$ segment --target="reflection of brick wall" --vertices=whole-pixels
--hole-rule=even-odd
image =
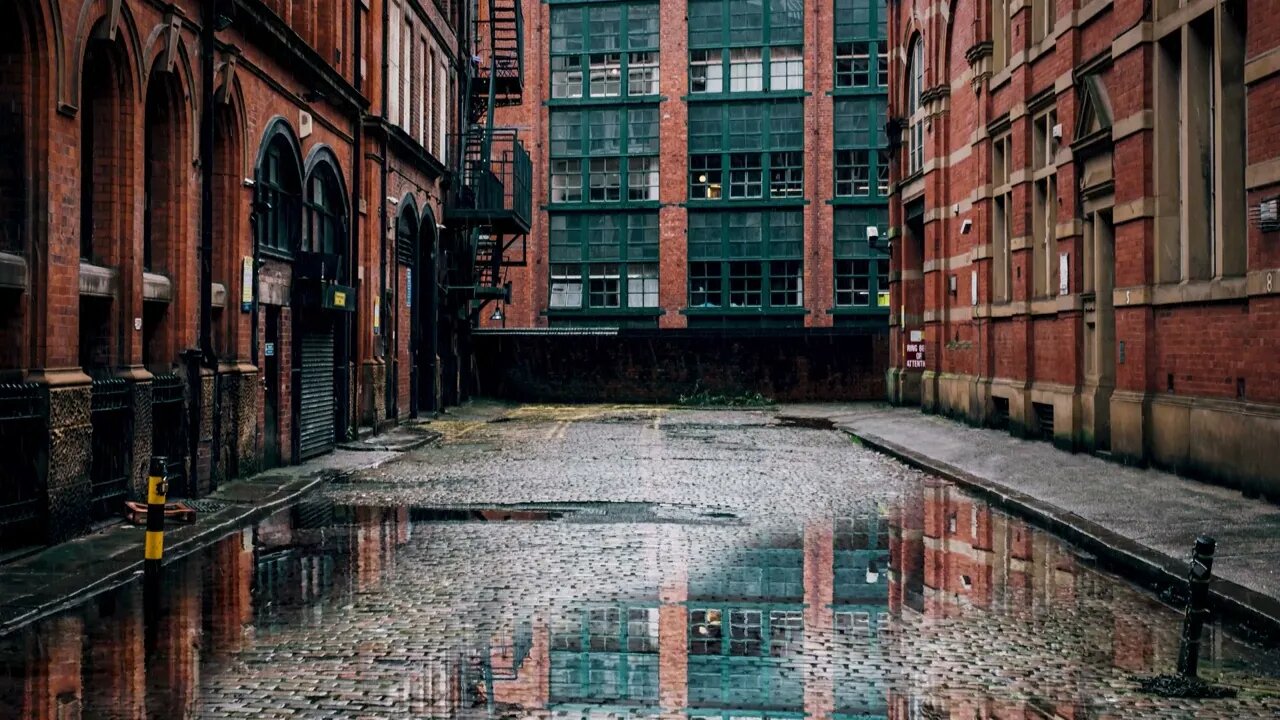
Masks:
[[[550,633],[546,624],[541,622],[534,625],[531,648],[529,654],[517,671],[517,678],[513,680],[494,681],[494,699],[497,703],[518,705],[527,710],[542,709],[548,707],[550,696]],[[506,657],[499,657],[500,650],[495,647],[492,662],[494,667],[511,667],[513,659],[509,655],[509,649]],[[502,644],[495,641],[495,645]]]
[[[831,607],[834,596],[834,531],[831,521],[810,522],[804,529],[804,655],[812,660],[828,657],[834,641],[833,614]],[[833,662],[812,661],[807,663],[804,672],[804,707],[806,716],[815,720],[828,720],[835,708]]]
[[[209,606],[212,616],[208,624],[210,631],[210,649],[215,655],[232,653],[242,648],[247,627],[253,620],[252,583],[255,568],[251,529],[232,534],[219,542],[211,551],[211,563],[216,572],[210,574],[211,582],[206,588],[211,597]]]
[[[144,659],[145,655],[142,598],[140,588],[135,584],[98,598],[93,612],[87,611],[84,663],[83,718],[105,717],[138,718],[144,715],[145,694]]]
[[[76,616],[63,615],[40,624],[41,643],[28,646],[28,679],[17,716],[31,720],[59,720],[65,717],[80,717],[82,701],[81,677],[83,620]]]

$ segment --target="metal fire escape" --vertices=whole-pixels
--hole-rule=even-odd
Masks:
[[[474,0],[473,19],[475,53],[468,76],[467,117],[468,127],[456,145],[462,149],[455,171],[458,181],[449,207],[450,225],[467,240],[474,263],[470,285],[455,288],[469,294],[474,318],[489,301],[510,299],[510,285],[505,280],[505,269],[527,265],[526,242],[532,219],[532,161],[516,130],[495,126],[495,110],[519,105],[523,102],[524,68],[524,27],[521,0]]]

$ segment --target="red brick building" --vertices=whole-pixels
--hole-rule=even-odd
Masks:
[[[0,474],[0,549],[68,537],[120,512],[122,501],[141,492],[150,455],[168,456],[176,490],[189,495],[205,493],[220,480],[324,453],[362,427],[376,427],[459,401],[469,388],[466,338],[472,319],[474,250],[465,242],[471,221],[451,226],[445,211],[448,163],[460,159],[459,129],[482,118],[486,107],[466,100],[480,76],[471,4],[454,1],[189,0],[165,5],[136,0],[16,0],[0,5],[0,330],[0,444],[17,456]]]
[[[894,152],[890,399],[1048,439],[1063,445],[1195,474],[1254,491],[1280,492],[1280,386],[1273,339],[1280,309],[1275,198],[1280,192],[1280,28],[1273,0],[1198,2],[1122,0],[996,0],[935,6],[908,0],[890,5],[889,37],[892,48],[890,110]]]

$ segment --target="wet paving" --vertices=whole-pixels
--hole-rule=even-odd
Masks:
[[[1100,569],[1070,546],[954,488],[858,446],[836,431],[755,411],[724,412],[625,408],[524,407],[495,417],[476,416],[432,424],[444,441],[327,487],[310,500],[166,568],[161,596],[153,602],[136,583],[0,639],[0,718],[539,718],[573,720],[738,720],[1280,718],[1280,651],[1249,644],[1216,625],[1206,632],[1201,676],[1238,690],[1235,698],[1205,701],[1161,699],[1140,692],[1141,678],[1172,671],[1177,657],[1181,614]]]

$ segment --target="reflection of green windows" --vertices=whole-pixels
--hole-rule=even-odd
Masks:
[[[551,59],[552,99],[564,99],[655,96],[659,89],[658,45],[659,31],[658,3],[600,4],[588,7],[553,7],[551,11]]]
[[[800,609],[764,609],[752,607],[693,607],[689,612],[689,651],[691,655],[709,655],[739,657],[787,657],[799,655],[803,647],[803,615]]]
[[[551,696],[556,701],[580,701],[647,702],[656,700],[658,685],[658,609],[645,607],[602,607],[560,619],[553,624],[551,643]]]

